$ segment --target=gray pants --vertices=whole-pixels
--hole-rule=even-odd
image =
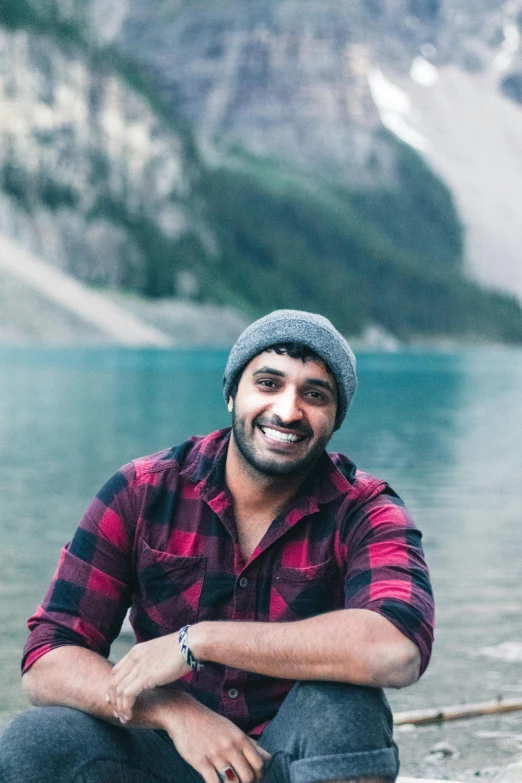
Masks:
[[[63,707],[40,707],[16,717],[0,737],[0,782],[8,783],[203,783],[203,779],[178,753],[165,732],[116,726],[76,710]],[[264,783],[304,783],[379,776],[396,779],[399,765],[397,748],[392,738],[392,717],[384,694],[377,689],[327,682],[299,682],[291,690],[274,719],[264,732],[258,743],[274,756],[266,771]]]

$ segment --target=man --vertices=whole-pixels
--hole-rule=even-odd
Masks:
[[[398,496],[383,481],[359,472],[348,458],[324,451],[333,432],[341,425],[356,388],[355,359],[346,341],[323,316],[284,309],[264,317],[245,330],[231,351],[224,377],[224,393],[232,418],[232,428],[128,464],[110,480],[90,506],[70,544],[62,552],[58,569],[42,606],[29,621],[31,632],[23,655],[23,685],[32,703],[40,707],[16,719],[0,741],[0,779],[6,783],[149,783],[159,781],[178,783],[252,783],[255,779],[274,783],[363,780],[378,783],[395,779],[398,772],[397,750],[392,738],[391,715],[381,688],[413,684],[428,663],[432,642],[433,602],[418,533]],[[138,643],[114,668],[106,659],[129,606]]]

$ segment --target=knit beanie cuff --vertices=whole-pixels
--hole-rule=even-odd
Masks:
[[[312,350],[328,365],[336,380],[339,397],[336,418],[335,429],[340,427],[348,410],[357,387],[356,366],[355,356],[346,340],[335,328],[328,319],[320,315],[296,310],[277,310],[251,324],[240,336],[231,350],[224,373],[223,386],[224,397],[227,402],[235,380],[252,358],[268,348],[283,343],[295,342],[306,346]]]

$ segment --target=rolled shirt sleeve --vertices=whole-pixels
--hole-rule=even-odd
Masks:
[[[71,542],[62,549],[57,568],[43,602],[28,621],[30,633],[23,652],[22,671],[27,671],[34,662],[51,650],[62,646],[73,645],[89,649],[108,658],[111,644],[118,634],[130,603],[133,590],[132,555],[136,517],[133,483],[135,476],[134,466],[131,462],[114,475],[102,488],[88,508]]]
[[[347,568],[345,584],[345,607],[350,608],[362,608],[375,611],[384,616],[408,638],[417,645],[421,655],[421,674],[429,663],[433,644],[434,604],[428,571],[421,543],[422,534],[416,527],[402,501],[388,485],[384,485],[384,489],[358,508],[347,521],[343,538]]]

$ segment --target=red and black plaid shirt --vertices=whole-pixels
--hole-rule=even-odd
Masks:
[[[385,482],[360,472],[344,455],[323,453],[312,475],[286,510],[273,522],[247,563],[242,557],[230,498],[225,485],[225,464],[230,430],[223,430],[202,438],[196,437],[175,448],[131,462],[108,481],[87,510],[71,543],[62,550],[58,567],[44,601],[27,623],[31,632],[24,651],[24,671],[49,650],[65,645],[80,645],[107,657],[128,609],[138,642],[174,632],[187,623],[217,620],[289,622],[346,607],[370,609],[383,615],[420,648],[423,671],[430,657],[433,634],[433,600],[419,533],[400,499]],[[293,683],[208,662],[201,672],[189,675],[179,684],[213,710],[226,716],[247,732],[258,735],[275,713]]]

